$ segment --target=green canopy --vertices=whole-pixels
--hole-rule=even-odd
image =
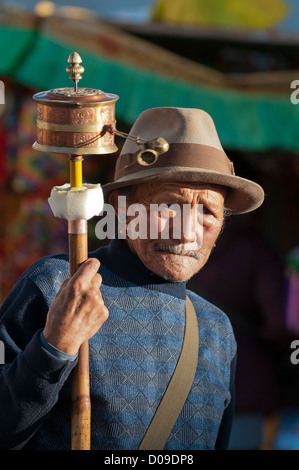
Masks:
[[[46,30],[7,24],[0,24],[0,41],[2,51],[0,63],[0,75],[14,80],[27,86],[40,90],[44,90],[71,85],[65,70],[69,53],[75,50],[82,56],[85,72],[80,85],[92,88],[99,88],[106,92],[117,94],[120,98],[116,105],[116,119],[132,124],[140,112],[148,108],[165,106],[201,108],[210,113],[214,120],[224,147],[237,150],[262,151],[273,149],[281,149],[293,151],[299,151],[298,131],[299,127],[299,106],[292,104],[290,99],[291,91],[290,85],[282,94],[262,92],[253,92],[237,90],[172,77],[170,73],[161,73],[133,60],[125,60],[118,52],[104,54],[98,53],[95,47],[91,50],[84,46],[84,39],[81,47],[68,40],[63,40],[58,36],[52,35]],[[80,31],[77,38],[80,44]]]

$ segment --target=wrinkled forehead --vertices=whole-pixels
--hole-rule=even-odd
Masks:
[[[137,185],[135,192],[135,200],[138,199],[141,203],[143,199],[149,201],[153,198],[159,196],[175,195],[183,197],[188,194],[194,193],[201,197],[209,197],[209,195],[214,195],[219,194],[224,199],[227,191],[226,187],[218,185],[206,183],[195,183],[177,182],[150,182]]]

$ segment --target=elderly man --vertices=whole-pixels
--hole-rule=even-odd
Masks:
[[[146,237],[115,236],[108,246],[96,250],[69,280],[68,255],[56,255],[37,261],[21,278],[1,307],[0,338],[5,344],[6,364],[1,366],[0,385],[0,447],[6,449],[70,449],[70,381],[80,345],[89,339],[92,418],[91,449],[138,450],[173,374],[181,352],[185,327],[186,296],[190,299],[196,312],[199,346],[196,351],[196,370],[191,388],[164,446],[164,450],[226,449],[228,442],[232,417],[234,369],[236,352],[234,336],[228,319],[222,311],[186,289],[186,283],[207,261],[223,226],[224,212],[241,213],[256,209],[263,202],[263,191],[260,185],[234,175],[233,166],[222,149],[211,117],[201,110],[176,108],[154,108],[141,113],[130,133],[150,140],[161,135],[169,142],[169,150],[157,159],[140,159],[140,147],[127,139],[117,163],[114,182],[103,187],[108,200],[114,207],[120,221],[125,214],[119,213],[118,196],[126,196],[127,206],[140,203],[146,210],[145,222],[149,228],[152,204],[165,204],[168,211],[169,237],[162,237],[165,214],[155,213],[155,225],[158,236],[151,239],[148,231]],[[174,231],[174,210],[188,206],[187,216],[181,218],[179,235]],[[127,228],[133,216],[126,215]]]

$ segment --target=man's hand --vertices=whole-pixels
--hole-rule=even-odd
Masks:
[[[99,329],[108,317],[109,313],[103,301],[100,290],[102,279],[98,271],[100,264],[97,259],[91,258],[82,263],[75,274],[71,278],[63,283],[52,304],[49,310],[43,334],[47,341],[60,350],[72,355],[77,353],[81,344],[90,339]]]

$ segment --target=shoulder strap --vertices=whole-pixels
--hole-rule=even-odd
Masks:
[[[185,331],[181,353],[177,365],[161,401],[146,433],[139,447],[139,450],[162,450],[167,440],[173,426],[181,410],[189,392],[193,382],[196,370],[198,359],[199,340],[197,319],[195,310],[190,298],[186,296]]]

